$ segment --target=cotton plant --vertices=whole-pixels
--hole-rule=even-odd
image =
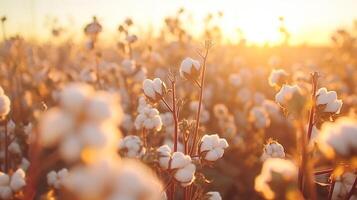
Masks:
[[[47,173],[47,184],[51,187],[55,188],[56,189],[61,189],[63,186],[64,181],[68,175],[68,169],[64,168],[58,171],[55,171],[53,170]]]
[[[126,157],[133,158],[138,158],[142,157],[145,153],[146,149],[143,147],[143,143],[140,138],[140,137],[133,135],[129,135],[125,137],[119,142],[118,148],[122,155]]]
[[[342,100],[337,99],[337,93],[334,91],[329,91],[325,88],[320,88],[316,93],[316,112],[318,116],[322,121],[327,120],[332,116],[339,114],[343,104]]]
[[[74,167],[69,171],[68,176],[64,179],[63,184],[64,188],[78,199],[92,199],[97,200],[102,199],[106,200],[117,199],[140,199],[141,197],[145,197],[145,199],[152,200],[161,199],[163,187],[155,174],[146,166],[138,161],[132,160],[121,160],[117,159],[102,159],[90,165],[82,165]]]
[[[255,106],[250,110],[248,118],[251,123],[252,123],[255,128],[260,129],[264,129],[270,126],[271,121],[268,114],[264,108],[259,106]]]
[[[262,170],[259,175],[255,179],[255,187],[254,185],[256,191],[261,193],[265,199],[292,199],[296,198],[297,199],[302,198],[299,193],[297,188],[298,172],[298,167],[292,161],[279,158],[270,158],[263,162]],[[296,197],[292,196],[289,198],[289,193],[295,193]]]
[[[265,144],[263,149],[263,153],[260,158],[263,162],[264,161],[270,158],[285,158],[286,154],[285,153],[284,147],[279,143],[278,142],[273,140],[269,140],[267,144]]]
[[[39,128],[39,139],[42,146],[49,148],[58,146],[62,159],[68,162],[73,162],[84,159],[81,155],[85,152],[89,151],[96,154],[107,151],[103,147],[116,149],[115,141],[119,138],[120,134],[116,127],[119,125],[122,117],[121,107],[118,105],[119,101],[118,97],[102,91],[96,92],[90,86],[81,84],[70,84],[61,92],[60,101],[60,105],[52,108],[45,112],[41,118]],[[102,149],[105,151],[98,151]]]
[[[196,60],[189,57],[187,57],[181,62],[180,67],[180,73],[181,77],[186,79],[194,81],[197,80],[201,73],[202,67],[199,61]]]
[[[289,75],[285,70],[281,69],[273,69],[270,74],[268,80],[269,80],[269,84],[270,86],[278,88],[285,84],[287,81],[288,75]]]
[[[6,117],[10,112],[11,108],[11,102],[9,98],[5,93],[2,87],[0,87],[0,116],[2,119]]]
[[[159,156],[158,160],[160,167],[164,169],[165,170],[173,171],[173,175],[176,181],[177,181],[184,187],[186,187],[192,184],[192,183],[195,179],[195,174],[196,168],[195,164],[192,163],[192,158],[188,155],[186,155],[181,152],[172,152],[171,148],[167,145],[163,145],[157,149],[158,155]]]
[[[333,122],[325,122],[322,126],[320,131],[316,139],[316,142],[319,148],[322,152],[327,158],[353,159],[355,157],[357,150],[357,120],[351,117],[342,117]]]
[[[222,157],[223,157],[224,151],[229,146],[226,140],[222,138],[220,138],[217,134],[214,134],[210,135],[204,135],[201,140],[199,146],[199,151],[200,157],[204,160],[209,162],[213,162],[217,160]]]
[[[15,172],[10,175],[2,172],[0,172],[0,199],[11,199],[18,193],[23,189],[26,184],[25,177],[26,176],[25,172],[21,169],[17,169]]]

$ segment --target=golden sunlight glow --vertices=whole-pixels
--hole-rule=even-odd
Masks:
[[[174,15],[179,8],[184,7],[193,20],[185,25],[194,35],[202,34],[203,20],[207,14],[221,11],[224,15],[217,24],[221,27],[225,41],[232,42],[237,42],[239,37],[238,29],[250,44],[275,44],[281,42],[282,38],[279,32],[279,16],[285,16],[285,25],[291,36],[290,41],[293,45],[306,43],[320,45],[329,43],[330,33],[341,26],[350,26],[353,19],[357,18],[357,12],[353,9],[357,7],[357,1],[351,0],[342,1],[334,0],[328,1],[322,0],[310,1],[306,0],[292,1],[274,0],[264,1],[254,0],[248,1],[238,0],[234,1],[228,0],[147,0],[143,1],[137,0],[103,0],[99,1],[93,0],[33,0],[24,2],[20,0],[1,0],[0,5],[0,13],[9,17],[7,26],[8,32],[12,34],[19,33],[26,36],[36,36],[43,39],[50,34],[48,22],[50,18],[58,18],[58,23],[70,27],[72,32],[81,32],[84,24],[88,23],[93,15],[98,16],[106,32],[111,34],[109,38],[113,38],[118,24],[128,17],[133,17],[135,22],[145,29],[152,27],[155,31],[162,26],[164,17]],[[18,6],[21,1],[22,7]]]

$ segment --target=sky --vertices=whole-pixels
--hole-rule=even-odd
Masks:
[[[84,25],[91,21],[92,16],[96,14],[104,28],[104,32],[114,34],[119,23],[128,17],[132,17],[136,23],[146,30],[150,27],[155,30],[162,26],[164,17],[172,15],[181,7],[185,8],[192,16],[194,23],[187,23],[187,28],[194,32],[198,32],[202,26],[202,20],[208,13],[222,11],[225,16],[218,22],[222,29],[226,40],[234,42],[237,37],[237,28],[242,30],[248,42],[260,44],[279,40],[279,35],[277,29],[279,25],[278,16],[284,16],[287,28],[291,34],[291,44],[304,44],[321,45],[328,44],[331,33],[338,28],[351,27],[354,19],[357,19],[357,0],[231,0],[0,0],[0,16],[7,15],[6,31],[8,35],[19,33],[27,37],[35,37],[46,38],[49,34],[48,19],[58,18],[59,24],[69,26],[71,31],[79,34]]]

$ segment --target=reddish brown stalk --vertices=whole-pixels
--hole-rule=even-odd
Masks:
[[[335,184],[335,178],[333,174],[331,177],[331,182],[329,191],[328,196],[328,200],[331,200],[332,198],[333,193]]]
[[[304,179],[304,174],[305,172],[310,173],[306,171],[307,167],[308,157],[307,147],[306,147],[311,137],[312,130],[314,123],[314,119],[316,104],[316,94],[317,86],[318,74],[319,73],[315,72],[311,75],[312,81],[312,92],[311,99],[312,103],[311,108],[309,112],[309,119],[307,136],[303,133],[306,131],[302,131],[300,136],[302,145],[301,152],[302,159],[301,162],[301,166],[299,170],[299,177],[298,179],[299,183],[299,187],[302,192],[304,191],[304,183],[303,185]],[[309,180],[306,181],[310,182]]]
[[[96,51],[95,59],[96,65],[96,69],[97,83],[97,87],[100,89],[102,89],[101,80],[100,74],[99,63],[99,56],[97,52]]]
[[[5,159],[4,168],[5,173],[8,173],[9,164],[8,149],[9,144],[8,139],[7,121],[6,118],[3,123],[4,123],[5,140],[4,142],[5,144],[4,143],[5,147],[4,145],[5,153],[4,151],[5,155]]]
[[[196,115],[196,123],[194,133],[193,140],[190,152],[190,154],[194,154],[195,153],[196,143],[198,135],[200,119],[200,116],[202,104],[204,87],[204,83],[206,67],[206,63],[209,50],[210,46],[206,46],[206,51],[204,56],[203,57],[203,62],[201,78],[200,87],[199,103],[198,108]]]
[[[348,194],[345,199],[348,200],[351,198],[357,185],[357,177],[356,177],[354,182]]]
[[[142,128],[142,132],[143,142],[144,147],[147,148],[147,138],[146,129],[144,128]]]
[[[174,152],[178,151],[177,150],[178,142],[178,121],[176,107],[176,100],[175,83],[175,77],[173,77],[172,81],[171,79],[172,89],[172,113],[174,121]]]
[[[302,159],[299,174],[299,185],[301,189],[301,191],[304,195],[305,190],[304,189],[305,184],[307,187],[307,192],[310,200],[315,200],[317,199],[316,192],[315,184],[313,180],[313,176],[311,163],[309,163],[308,157],[308,153],[306,141],[306,136],[304,133],[304,128],[303,123],[299,122],[299,128],[301,137]],[[304,176],[305,173],[305,178]]]
[[[312,131],[313,126],[315,122],[314,123],[314,118],[316,106],[316,93],[317,89],[318,73],[316,72],[315,71],[312,75],[312,94],[311,98],[312,102],[312,106],[309,115],[308,133],[308,142],[309,142],[311,137]]]

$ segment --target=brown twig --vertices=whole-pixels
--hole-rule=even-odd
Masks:
[[[348,200],[351,198],[357,185],[357,177],[356,177],[354,182],[348,194],[345,199]]]
[[[196,117],[196,123],[194,133],[193,140],[190,152],[190,154],[193,154],[195,150],[196,143],[198,135],[200,119],[200,116],[202,104],[204,87],[204,83],[206,67],[206,63],[208,54],[210,47],[209,45],[206,45],[206,51],[204,56],[202,57],[203,61],[202,72],[201,77],[200,90],[199,103],[197,112]],[[201,53],[200,55],[202,56]]]

